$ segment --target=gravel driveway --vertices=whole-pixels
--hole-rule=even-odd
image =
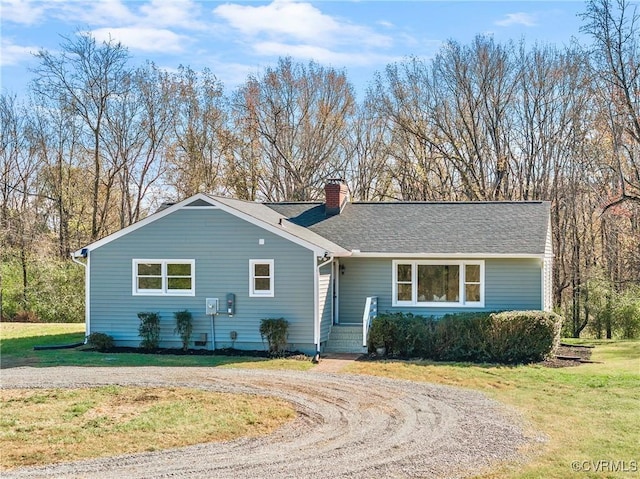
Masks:
[[[22,367],[2,370],[1,384],[3,388],[73,387],[111,384],[153,386],[186,386],[221,392],[242,392],[276,396],[290,401],[299,413],[298,418],[267,437],[201,445],[150,453],[145,453],[4,471],[0,475],[7,478],[67,477],[132,478],[186,477],[193,478],[359,478],[460,477],[477,474],[503,460],[518,460],[520,448],[529,441],[517,420],[502,406],[479,393],[463,389],[365,376],[316,372],[272,371],[208,368],[139,367],[135,368],[90,368],[72,367],[38,368]]]

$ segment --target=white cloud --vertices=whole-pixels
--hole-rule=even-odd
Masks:
[[[0,48],[0,66],[7,66],[20,64],[33,58],[33,54],[38,52],[40,48],[33,46],[25,46],[17,45],[8,40],[3,37]]]
[[[384,20],[381,20],[376,23],[386,28],[395,28],[395,25],[392,23],[388,21]]]
[[[60,20],[77,24],[98,25],[120,25],[129,24],[135,22],[137,17],[121,0],[78,1],[61,0],[57,1],[53,0],[50,4],[52,10],[57,7],[53,15]]]
[[[132,50],[151,52],[178,53],[184,50],[184,45],[189,39],[166,29],[143,28],[137,27],[123,27],[121,28],[102,28],[91,31],[92,35],[99,41],[106,41],[110,38],[121,43]]]
[[[364,52],[351,52],[347,51],[341,52],[335,51],[319,46],[305,44],[293,45],[285,43],[275,42],[259,42],[254,45],[255,53],[266,56],[290,56],[297,59],[312,60],[322,64],[329,64],[339,66],[343,65],[356,66],[366,66],[381,63],[388,63],[396,59],[392,57]]]
[[[201,29],[205,28],[205,24],[197,19],[201,16],[200,6],[191,0],[151,0],[148,4],[143,4],[140,8],[140,12],[145,15],[142,21],[147,25],[151,25],[159,27],[181,27],[189,29]]]
[[[256,6],[233,4],[220,5],[213,10],[214,14],[228,22],[230,26],[249,37],[268,37],[291,41],[306,42],[317,45],[340,44],[354,44],[361,48],[366,46],[371,47],[385,47],[390,45],[391,41],[389,37],[375,33],[369,28],[337,20],[330,16],[323,13],[317,8],[308,3],[300,3],[287,0],[275,0],[271,3],[263,6]]]
[[[495,21],[494,23],[499,26],[506,27],[516,25],[521,25],[529,27],[536,26],[537,24],[537,16],[533,14],[530,14],[522,12],[517,12],[515,13],[510,13],[505,15],[505,18]]]
[[[29,0],[2,0],[1,10],[2,16],[2,20],[25,25],[31,25],[37,23],[42,17],[45,11],[45,6],[41,3],[37,6]]]

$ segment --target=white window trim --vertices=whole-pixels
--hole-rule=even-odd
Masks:
[[[274,259],[253,259],[249,261],[249,297],[275,297],[275,280]],[[266,264],[269,265],[270,290],[263,290],[255,291],[255,278],[254,271],[255,273],[254,265]]]
[[[195,296],[195,259],[132,259],[132,295],[137,296]],[[191,264],[191,289],[187,290],[169,290],[168,285],[167,264]],[[153,290],[147,289],[138,289],[138,271],[137,266],[142,263],[161,264],[161,268],[162,288]]]
[[[392,260],[392,307],[399,307],[407,306],[418,307],[447,308],[455,307],[460,308],[480,308],[484,307],[485,301],[485,262],[482,260],[471,260],[467,261],[461,260]],[[460,269],[459,280],[459,293],[460,301],[439,302],[427,301],[418,301],[417,296],[417,287],[418,265],[458,265]],[[408,301],[397,301],[397,265],[404,264],[411,265],[412,300]],[[480,265],[480,301],[465,301],[466,265]]]

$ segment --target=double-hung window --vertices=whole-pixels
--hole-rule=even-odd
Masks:
[[[178,295],[191,296],[195,295],[195,260],[168,260],[146,259],[133,259],[133,295]]]
[[[259,260],[249,260],[249,280],[250,286],[249,297],[274,297],[274,260],[270,259],[263,259]]]
[[[484,307],[484,261],[427,261],[395,260],[393,264],[393,306],[416,306],[439,307],[453,306],[464,307]]]

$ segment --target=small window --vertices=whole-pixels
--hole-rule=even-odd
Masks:
[[[396,283],[397,287],[397,302],[412,302],[412,264],[397,264],[397,279]]]
[[[251,297],[274,297],[274,260],[250,260],[250,291],[249,293]]]
[[[466,302],[480,302],[481,298],[481,271],[480,264],[465,264],[465,298]]]
[[[194,274],[195,266],[195,260],[137,260],[133,259],[133,295],[195,295],[195,290]]]

